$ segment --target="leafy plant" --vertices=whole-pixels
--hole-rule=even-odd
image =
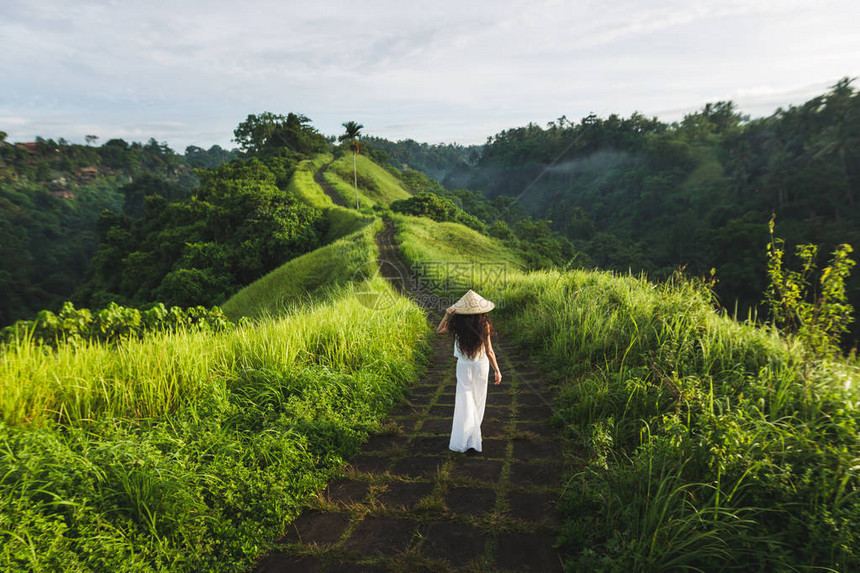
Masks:
[[[421,192],[409,198],[393,202],[390,206],[392,211],[417,216],[424,216],[439,222],[449,221],[463,224],[481,232],[486,231],[486,226],[474,216],[470,215],[455,205],[453,201],[449,199],[430,192]]]
[[[76,309],[72,302],[65,302],[58,315],[46,310],[40,311],[34,321],[21,321],[0,330],[0,341],[8,343],[15,341],[26,341],[55,347],[62,343],[78,344],[85,342],[98,342],[113,343],[130,338],[138,338],[148,333],[163,331],[175,332],[187,330],[213,332],[221,332],[233,326],[219,307],[190,307],[185,309],[175,306],[168,308],[160,302],[144,311],[111,303],[106,308],[94,313],[88,309]]]
[[[806,345],[810,352],[817,355],[827,355],[838,351],[840,336],[847,331],[852,319],[853,306],[848,302],[845,283],[855,262],[849,256],[853,249],[849,244],[841,244],[833,251],[831,259],[818,278],[814,279],[818,247],[809,243],[796,246],[796,256],[800,264],[799,270],[790,270],[785,263],[785,241],[774,236],[775,216],[769,222],[770,241],[767,247],[769,284],[765,293],[765,299],[776,325],[785,331],[797,335]]]
[[[233,161],[200,173],[201,187],[193,197],[180,201],[168,202],[159,196],[146,197],[142,218],[135,219],[107,214],[101,218],[101,242],[93,260],[92,277],[78,292],[77,299],[92,306],[100,306],[114,299],[135,306],[145,306],[157,301],[174,306],[219,305],[236,291],[292,258],[316,248],[327,231],[327,219],[321,209],[305,204],[283,189],[295,168],[295,161],[283,157],[267,156],[263,160]]]

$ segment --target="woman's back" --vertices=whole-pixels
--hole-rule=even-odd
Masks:
[[[485,346],[482,344],[480,348],[474,357],[469,357],[466,353],[461,351],[458,342],[455,337],[454,344],[453,355],[460,360],[475,362],[479,361],[487,357],[486,352]]]

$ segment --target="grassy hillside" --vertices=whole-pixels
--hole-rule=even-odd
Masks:
[[[358,184],[359,206],[364,207],[372,207],[377,204],[388,205],[394,201],[410,197],[411,193],[394,175],[365,156],[359,155],[355,158],[358,175]],[[347,205],[355,206],[355,194],[353,170],[353,158],[351,154],[345,154],[331,164],[325,174],[325,179],[345,201]]]
[[[446,305],[455,302],[467,289],[486,284],[506,281],[512,273],[519,273],[525,266],[520,254],[506,247],[498,240],[481,234],[461,224],[446,222],[439,223],[426,218],[395,214],[393,218],[396,229],[395,238],[400,248],[401,253],[419,278],[442,298],[440,304]]]
[[[312,159],[303,160],[298,165],[294,174],[293,174],[287,190],[294,194],[298,199],[312,206],[325,209],[333,206],[334,204],[331,199],[314,180],[314,174],[322,167],[332,160],[331,154],[321,154]]]
[[[371,216],[361,214],[349,209],[335,205],[331,199],[314,179],[314,174],[321,168],[332,161],[332,156],[328,154],[321,154],[314,158],[300,162],[288,185],[288,190],[304,203],[316,207],[324,209],[328,220],[328,230],[322,242],[328,244],[363,227],[372,220]]]
[[[586,271],[522,273],[510,266],[504,280],[477,275],[472,285],[498,306],[493,314],[498,326],[541,358],[557,393],[554,421],[564,431],[572,452],[583,452],[566,461],[568,474],[563,501],[567,518],[561,542],[572,557],[568,570],[713,570],[715,566],[767,570],[793,570],[812,565],[827,570],[858,570],[856,523],[860,520],[860,445],[856,362],[811,361],[797,344],[768,329],[735,321],[713,310],[709,293],[702,286],[679,279],[658,285],[640,277]],[[479,250],[460,233],[418,220],[399,219],[398,226],[403,251],[413,265],[439,260],[437,285],[456,277],[457,262],[474,261]],[[487,260],[507,260],[504,252],[482,251]]]
[[[797,345],[770,330],[735,321],[714,311],[708,293],[691,283],[675,282],[658,285],[641,278],[592,272],[536,273],[487,290],[488,296],[505,300],[504,320],[510,331],[543,359],[558,382],[557,419],[575,446],[588,451],[586,467],[571,467],[565,497],[568,515],[564,540],[578,570],[612,563],[612,569],[711,568],[714,562],[757,570],[790,570],[810,564],[841,571],[858,569],[855,525],[860,515],[858,468],[860,457],[858,395],[851,383],[857,365],[809,361]]]
[[[221,306],[227,317],[235,321],[242,317],[257,317],[267,315],[280,315],[287,307],[311,298],[326,297],[332,288],[341,286],[354,278],[369,261],[373,264],[376,251],[374,236],[380,225],[378,219],[376,224],[365,223],[364,228],[347,235],[325,246],[292,260],[241,290]],[[355,212],[340,208],[331,208],[330,213],[345,213],[347,222],[355,223],[351,217]]]
[[[371,223],[375,220],[374,216],[357,212],[353,209],[350,209],[338,206],[334,206],[326,210],[326,215],[329,226],[325,236],[323,242],[327,244],[340,238],[353,233]]]
[[[397,229],[396,237],[402,252],[409,260],[469,261],[473,262],[502,263],[518,269],[522,267],[523,263],[518,253],[504,246],[499,240],[489,237],[459,223],[443,222],[436,222],[425,217],[415,217],[406,215],[394,214],[393,218]]]
[[[725,308],[738,307],[741,315],[759,308],[767,282],[765,253],[768,242],[768,222],[775,214],[778,232],[792,251],[800,244],[819,245],[822,260],[844,242],[857,248],[860,238],[860,136],[832,140],[833,134],[854,130],[860,110],[860,94],[849,78],[843,78],[825,92],[763,118],[750,120],[730,101],[712,103],[672,124],[634,114],[626,118],[613,114],[603,118],[591,114],[577,122],[563,121],[504,130],[488,139],[477,161],[463,170],[467,177],[458,185],[523,206],[533,218],[546,218],[600,269],[649,273],[653,277],[668,278],[682,265],[693,275],[704,275],[715,269],[715,290]],[[860,307],[860,274],[855,273],[846,282],[848,301],[856,308]],[[860,323],[855,322],[843,338],[843,350],[848,350],[860,340]]]

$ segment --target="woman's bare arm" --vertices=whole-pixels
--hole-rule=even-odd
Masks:
[[[495,354],[493,350],[491,340],[488,333],[485,340],[486,352],[488,357],[494,369],[495,373],[495,384],[498,385],[501,383],[502,377],[496,358]]]
[[[437,328],[436,333],[448,333],[448,323],[450,316],[454,314],[455,310],[453,306],[446,309],[446,313],[441,320]]]

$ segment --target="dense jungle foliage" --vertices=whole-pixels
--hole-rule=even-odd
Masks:
[[[189,145],[183,157],[152,138],[146,145],[113,139],[96,148],[97,136],[87,136],[88,145],[41,139],[31,144],[11,144],[0,138],[0,286],[6,296],[0,302],[0,326],[34,315],[43,308],[58,311],[62,302],[71,298],[89,307],[104,308],[111,302],[145,307],[158,302],[180,306],[213,305],[224,301],[230,294],[292,257],[316,248],[327,227],[320,211],[296,201],[286,189],[298,161],[327,148],[327,143],[303,115],[289,114],[285,116],[267,113],[249,116],[233,133],[240,148],[228,151],[215,144],[207,150]]]
[[[435,163],[426,169],[439,177],[445,187],[479,190],[492,202],[477,202],[462,191],[447,192],[457,205],[490,224],[500,219],[512,226],[526,215],[551,221],[551,228],[570,240],[579,254],[575,265],[622,271],[645,271],[654,278],[665,278],[684,265],[693,275],[706,275],[715,268],[715,290],[722,304],[731,311],[738,300],[740,316],[759,303],[767,283],[765,254],[768,241],[768,222],[775,213],[778,232],[786,241],[789,255],[801,243],[817,244],[823,257],[842,243],[860,244],[860,95],[846,78],[827,93],[754,121],[740,113],[732,102],[713,103],[671,125],[636,113],[626,118],[589,116],[576,123],[562,117],[544,127],[535,124],[507,130],[492,136],[471,164],[455,154],[434,153]],[[420,168],[434,146],[370,141],[389,155],[394,166]],[[860,302],[860,280],[855,276],[849,280],[849,298],[856,308]]]
[[[482,146],[478,145],[463,146],[456,144],[436,144],[420,143],[410,139],[393,142],[380,137],[366,136],[361,140],[374,158],[381,161],[387,161],[399,169],[409,169],[422,172],[439,181],[445,180],[449,187],[458,187],[454,182],[454,173],[467,172],[470,167],[475,166],[480,157]]]
[[[231,162],[209,171],[201,171],[201,185],[191,198],[171,203],[157,195],[146,197],[141,217],[118,214],[104,214],[99,225],[101,242],[92,262],[92,278],[77,292],[77,298],[90,306],[101,307],[112,301],[138,306],[158,302],[170,305],[187,306],[220,304],[232,293],[293,257],[318,247],[327,224],[321,210],[300,203],[284,190],[289,176],[295,167],[295,161],[287,158],[268,158],[265,163],[255,158],[245,162]]]
[[[5,134],[0,131],[0,290],[4,295],[0,301],[0,325],[7,325],[15,320],[32,316],[41,309],[52,308],[57,311],[61,302],[68,299],[86,278],[92,257],[99,243],[98,221],[104,211],[141,217],[145,195],[159,195],[170,201],[186,198],[199,184],[192,167],[213,167],[237,154],[213,145],[209,150],[189,146],[184,157],[153,139],[144,144],[114,138],[97,147],[98,136],[87,136],[88,145],[71,144],[64,140],[37,138],[35,142],[14,144],[5,141]]]

